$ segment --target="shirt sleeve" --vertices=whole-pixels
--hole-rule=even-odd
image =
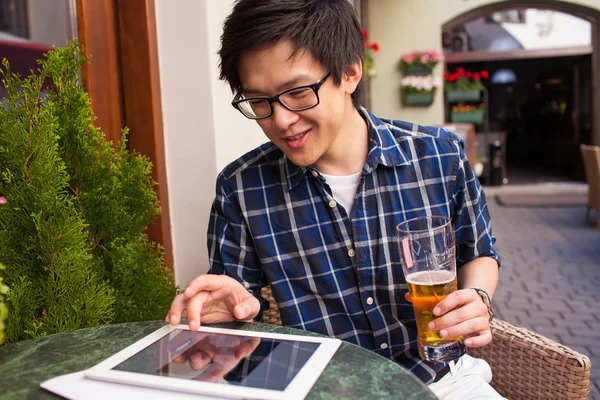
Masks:
[[[261,290],[267,283],[258,257],[253,246],[252,239],[244,217],[237,201],[232,200],[233,196],[227,194],[222,185],[217,184],[217,194],[212,204],[207,235],[207,241],[210,265],[209,274],[224,274],[237,280],[254,296],[258,299],[261,305],[261,310],[254,320],[261,321],[262,313],[269,308],[269,303],[260,294]]]
[[[493,247],[496,240],[492,233],[491,220],[484,192],[464,152],[464,142],[458,136],[456,144],[459,151],[459,158],[456,170],[456,177],[453,194],[453,198],[455,209],[453,220],[457,250],[457,268],[478,257],[490,257],[496,260],[500,267],[500,258]]]

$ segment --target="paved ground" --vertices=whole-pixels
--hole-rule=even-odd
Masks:
[[[508,186],[499,189],[485,188],[492,218],[494,235],[498,238],[496,247],[503,260],[499,285],[493,301],[503,319],[529,328],[589,356],[592,361],[592,394],[589,399],[600,399],[600,290],[600,230],[584,223],[585,208],[581,206],[541,207],[508,207],[499,205],[495,199],[497,195],[506,195],[511,192],[518,193],[526,190],[535,192],[542,196],[548,196],[555,192],[570,193],[586,190],[585,186],[547,186],[519,188]]]

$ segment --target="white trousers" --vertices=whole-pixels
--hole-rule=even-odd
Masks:
[[[450,371],[441,379],[437,382],[428,385],[428,388],[441,400],[497,400],[506,399],[498,394],[489,384],[492,378],[492,374],[490,366],[485,360],[474,358],[468,355],[464,355],[459,359],[450,363]]]

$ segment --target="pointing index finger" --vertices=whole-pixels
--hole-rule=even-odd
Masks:
[[[198,293],[202,291],[216,291],[223,288],[227,281],[228,277],[221,275],[215,275],[205,274],[197,277],[190,281],[186,288],[184,292],[184,296],[187,300],[192,297]]]

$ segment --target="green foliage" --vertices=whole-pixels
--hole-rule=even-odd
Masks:
[[[476,80],[470,80],[465,77],[463,77],[453,82],[449,82],[445,83],[444,88],[445,91],[462,90],[485,90],[485,86],[483,84],[480,79]]]
[[[0,344],[2,344],[4,337],[4,322],[8,314],[8,310],[4,303],[4,297],[8,292],[8,287],[2,283],[4,279],[0,276]],[[0,271],[4,269],[4,265],[0,264]]]
[[[445,83],[444,88],[445,91],[455,91],[476,90],[480,91],[486,89],[482,82],[482,79],[489,79],[489,74],[487,70],[482,70],[477,72],[467,71],[462,67],[458,67],[455,73],[445,73],[444,76]]]
[[[6,338],[8,342],[107,323],[163,318],[175,293],[173,278],[164,265],[162,248],[148,239],[143,230],[161,213],[151,178],[151,164],[148,159],[126,148],[126,129],[121,140],[116,146],[106,140],[95,124],[89,98],[82,86],[78,74],[84,61],[79,46],[75,41],[64,48],[53,48],[40,63],[40,70],[25,79],[5,72],[4,82],[8,95],[5,108],[0,107],[0,196],[6,197],[7,203],[0,206],[0,261],[6,265],[6,281],[11,289],[6,299],[10,310],[6,325]]]

